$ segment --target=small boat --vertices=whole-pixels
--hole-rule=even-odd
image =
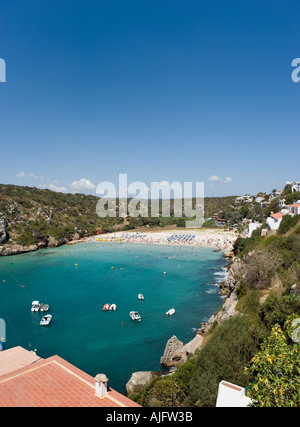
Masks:
[[[138,299],[143,300],[144,300],[144,298],[143,294],[138,294]]]
[[[52,315],[48,314],[44,316],[43,316],[40,322],[40,325],[49,325],[49,323],[50,323],[52,319]]]
[[[136,311],[131,311],[129,314],[132,320],[137,321],[141,321],[141,318],[140,314]]]
[[[31,310],[32,312],[36,312],[39,311],[40,307],[40,305],[39,301],[33,301],[32,304]]]
[[[166,312],[167,313],[165,314],[170,316],[174,314],[175,313],[175,309],[173,308],[169,310]]]
[[[42,304],[40,307],[40,311],[45,312],[49,310],[49,305],[47,304]]]
[[[108,303],[104,305],[102,309],[104,311],[108,311],[109,309],[110,304]]]
[[[112,304],[109,306],[109,310],[116,310],[117,306],[116,308],[116,304]]]

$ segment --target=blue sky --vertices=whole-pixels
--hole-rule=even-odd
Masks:
[[[127,173],[129,182],[142,181],[150,186],[151,181],[205,181],[205,196],[236,195],[283,188],[286,180],[300,180],[300,170],[298,165],[299,145],[300,83],[294,83],[291,78],[293,58],[300,57],[300,4],[298,0],[273,1],[173,0],[121,0],[99,1],[59,0],[0,2],[0,57],[6,61],[7,82],[0,84],[0,135],[1,155],[0,182],[73,192],[80,191],[95,194],[95,186],[102,181],[113,181],[117,186],[119,174]]]

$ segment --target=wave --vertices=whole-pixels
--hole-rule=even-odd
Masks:
[[[221,281],[227,278],[228,274],[228,273],[227,269],[223,268],[222,270],[214,273],[214,276],[217,276],[215,280],[216,280],[217,283],[221,283]]]
[[[217,292],[218,290],[216,287],[205,291],[207,294],[212,294]]]

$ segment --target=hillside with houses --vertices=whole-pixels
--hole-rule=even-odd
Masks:
[[[283,224],[289,222],[295,216],[300,214],[300,181],[295,181],[291,182],[287,181],[283,189],[281,190],[274,189],[270,194],[260,192],[254,195],[246,194],[235,198],[234,206],[230,209],[222,209],[215,213],[212,218],[207,218],[204,225],[237,229],[240,233],[246,237],[250,237],[255,230],[260,229],[262,234],[268,236],[277,233],[284,218]]]

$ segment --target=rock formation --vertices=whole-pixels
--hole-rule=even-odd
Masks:
[[[143,389],[145,387],[155,378],[161,375],[161,372],[151,371],[139,371],[134,373],[133,373],[129,381],[127,382],[126,387],[126,394],[129,395],[132,393],[137,393]]]
[[[6,229],[8,225],[5,217],[3,216],[4,217],[0,218],[0,244],[5,244],[8,240],[8,234],[6,230]]]
[[[160,363],[165,367],[167,367],[174,366],[174,362],[172,361],[173,355],[181,351],[183,347],[183,342],[179,341],[176,336],[172,336],[168,341],[165,348],[164,353],[160,360]]]

